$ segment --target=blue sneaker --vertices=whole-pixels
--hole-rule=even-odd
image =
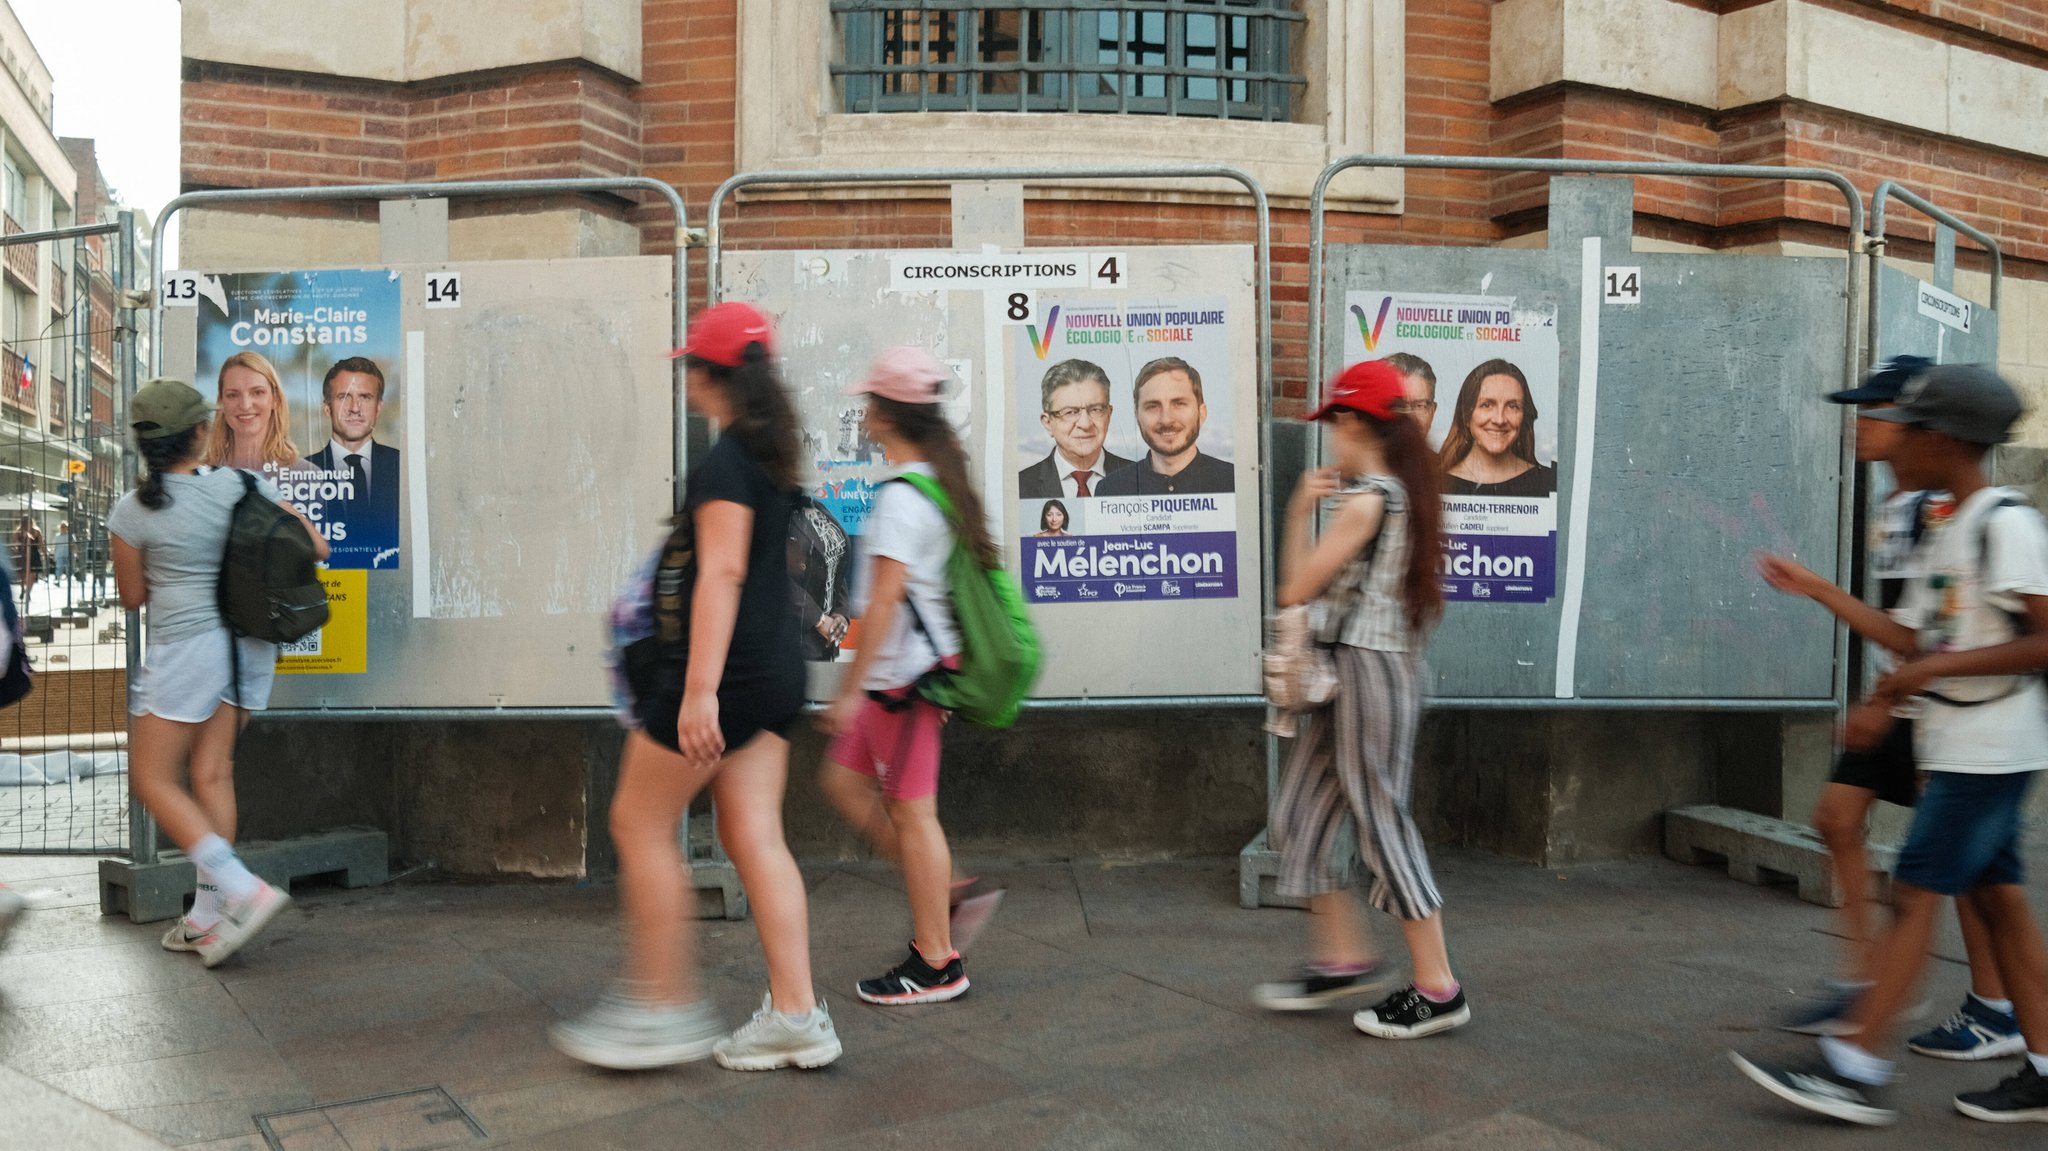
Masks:
[[[2018,1054],[2027,1048],[2014,1015],[1993,1009],[1972,995],[1966,995],[1963,1004],[1947,1021],[1910,1039],[1907,1047],[1914,1052],[1931,1057],[1959,1061],[1974,1061],[2003,1058]]]

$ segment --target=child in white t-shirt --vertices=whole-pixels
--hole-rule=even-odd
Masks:
[[[834,736],[820,784],[842,814],[903,868],[914,933],[907,958],[882,976],[859,982],[858,995],[869,1003],[896,1005],[945,1001],[962,995],[970,986],[954,935],[951,853],[936,808],[942,732],[949,715],[919,694],[921,680],[957,665],[961,643],[946,581],[947,563],[961,535],[987,566],[995,566],[996,552],[968,474],[966,455],[939,404],[949,373],[924,349],[901,347],[884,352],[849,393],[868,396],[864,429],[901,471],[934,479],[951,504],[951,516],[909,481],[883,483],[863,528],[853,601],[863,632],[838,698],[821,717],[820,726]]]
[[[1872,987],[1857,999],[1843,1035],[1820,1039],[1822,1060],[1805,1067],[1777,1067],[1735,1055],[1738,1068],[1772,1093],[1810,1110],[1864,1125],[1890,1123],[1896,1116],[1881,1091],[1897,1077],[1891,1062],[1878,1054],[1922,975],[1943,895],[1967,898],[1983,920],[2028,1053],[2018,1072],[1989,1090],[1960,1094],[1954,1103],[1967,1116],[1994,1121],[2048,1121],[2048,951],[2028,905],[2019,855],[2020,811],[2036,773],[2048,766],[2048,699],[2039,672],[2048,665],[2048,527],[2014,492],[1987,485],[1982,464],[1991,446],[2005,441],[2022,408],[2006,382],[1980,366],[1951,365],[1931,369],[1908,383],[1896,406],[1870,416],[1905,428],[1891,460],[1902,488],[1950,492],[1956,510],[1922,539],[1920,573],[1911,581],[1896,618],[1855,600],[1794,565],[1765,561],[1765,574],[1776,586],[1812,595],[1864,636],[1895,652],[1903,660],[1848,717],[1844,740],[1853,751],[1875,747],[1906,715],[1914,718],[1915,756],[1928,778],[1892,879],[1897,920],[1875,949]]]

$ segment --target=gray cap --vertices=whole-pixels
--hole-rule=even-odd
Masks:
[[[2006,443],[2010,430],[2022,412],[2021,400],[2011,386],[1993,371],[1982,365],[1941,365],[1911,378],[1899,394],[1896,407],[1861,413],[1866,418],[1898,423],[1941,433],[1964,442],[1986,445]]]

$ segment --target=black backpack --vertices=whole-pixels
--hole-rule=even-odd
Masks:
[[[295,642],[324,625],[330,617],[327,596],[318,574],[315,546],[299,519],[259,492],[254,474],[240,471],[244,492],[233,508],[217,589],[222,616],[234,634],[280,644]]]

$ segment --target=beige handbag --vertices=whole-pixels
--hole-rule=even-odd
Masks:
[[[1283,608],[1267,622],[1267,642],[1261,656],[1264,690],[1269,705],[1279,712],[1298,715],[1327,705],[1334,699],[1339,686],[1332,650],[1359,595],[1370,560],[1361,558],[1346,566],[1326,600]]]

